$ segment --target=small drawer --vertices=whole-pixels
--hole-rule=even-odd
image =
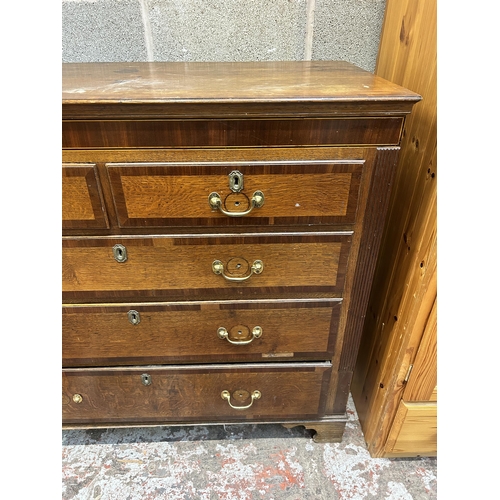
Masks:
[[[317,418],[323,416],[325,401],[325,389],[331,374],[331,363],[257,364],[244,364],[236,366],[214,365],[196,365],[188,367],[157,367],[64,369],[62,374],[63,388],[62,394],[63,424],[158,423],[200,421],[272,420]]]
[[[63,164],[62,171],[62,229],[68,229],[109,228],[109,224],[107,214],[105,208],[97,169],[95,164]]]
[[[333,352],[337,333],[341,299],[301,301],[257,301],[235,302],[231,301],[149,304],[64,306],[62,318],[62,339],[63,367],[192,363],[242,362],[247,361],[278,361],[331,359]]]
[[[87,120],[62,120],[62,148],[76,149],[127,148],[202,148],[247,147],[289,147],[351,145],[399,145],[404,120],[401,116],[312,118],[304,117],[292,119],[275,117],[271,119],[223,119],[219,117],[215,119],[148,119],[144,116],[138,120],[119,119]],[[265,114],[272,114],[276,109],[266,109]],[[168,109],[161,111],[157,110],[160,115],[168,114]],[[225,112],[229,112],[230,106],[224,105]]]
[[[343,287],[351,238],[351,232],[337,233],[279,235],[267,234],[252,236],[176,236],[105,238],[64,238],[62,254],[63,264],[63,297],[65,301],[74,300],[106,299],[113,301],[122,298],[137,301],[137,297],[153,299],[160,297],[192,299],[198,296],[208,299],[219,299],[250,298],[257,295],[264,299],[266,294],[286,298],[286,294],[341,294]]]
[[[364,165],[364,160],[334,160],[328,161],[293,162],[253,162],[172,164],[108,164],[107,169],[120,227],[211,226],[252,225],[331,224],[338,223],[349,224],[355,221],[360,181]]]

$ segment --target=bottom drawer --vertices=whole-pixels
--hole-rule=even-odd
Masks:
[[[331,363],[298,363],[227,365],[197,365],[185,367],[146,366],[130,368],[105,368],[63,369],[63,424],[143,423],[194,422],[198,421],[215,422],[219,421],[309,419],[321,417],[324,413],[326,391],[331,373]]]

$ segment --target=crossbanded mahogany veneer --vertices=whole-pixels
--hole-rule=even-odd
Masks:
[[[289,427],[301,424],[316,431],[316,441],[340,441],[346,422],[346,406],[404,122],[420,96],[344,62],[268,62],[264,63],[100,63],[63,65],[62,285],[63,289],[63,427],[89,427],[276,422]]]

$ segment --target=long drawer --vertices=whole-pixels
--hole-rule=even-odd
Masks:
[[[266,119],[198,119],[192,120],[185,117],[180,120],[171,119],[133,120],[122,119],[88,120],[62,120],[63,148],[136,148],[245,147],[288,147],[312,145],[324,146],[354,144],[368,144],[397,145],[400,140],[404,119],[400,116],[387,116],[383,117],[324,118]]]
[[[324,414],[325,390],[331,374],[331,363],[319,363],[212,365],[169,367],[147,366],[128,368],[107,368],[63,369],[63,424],[157,423],[183,421],[236,421],[256,419],[273,419],[318,418]]]
[[[133,227],[197,226],[254,225],[320,224],[331,223],[352,224],[355,220],[360,182],[365,162],[361,160],[333,160],[327,161],[292,162],[242,162],[168,163],[110,164],[106,166],[119,226],[124,228]]]
[[[63,300],[80,300],[103,299],[110,300],[165,297],[190,299],[201,297],[206,299],[225,298],[248,298],[253,295],[278,294],[285,298],[288,293],[308,293],[341,294],[343,288],[351,237],[351,232],[340,233],[259,235],[230,236],[208,235],[197,237],[168,236],[115,238],[68,238],[63,240]]]
[[[214,363],[221,362],[315,360],[330,359],[333,354],[342,299],[315,300],[305,301],[233,301],[147,304],[63,306],[62,325],[62,342],[63,366],[69,367],[84,366],[103,366],[182,363]]]

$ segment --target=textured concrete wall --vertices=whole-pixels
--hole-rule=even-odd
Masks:
[[[172,61],[248,61],[271,60],[346,60],[370,71],[374,71],[386,0],[63,0],[62,7],[62,62]]]

